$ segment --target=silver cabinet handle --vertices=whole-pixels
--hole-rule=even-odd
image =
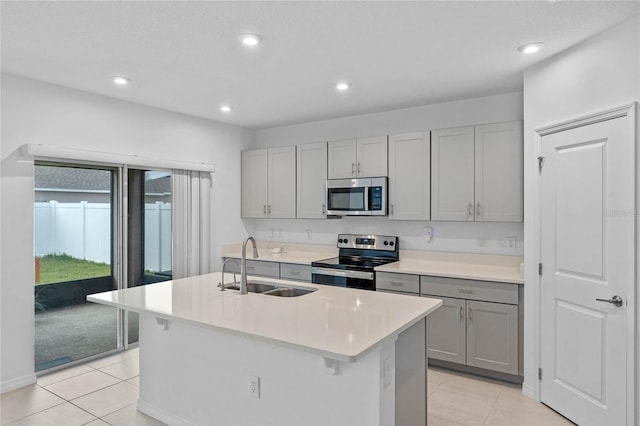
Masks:
[[[473,320],[472,312],[473,312],[470,306],[468,309],[468,323],[471,324]]]
[[[460,322],[463,322],[464,320],[464,308],[461,306],[459,306],[459,318]]]
[[[390,206],[390,214],[393,215],[394,207],[393,203],[391,203]]]
[[[467,215],[471,217],[473,216],[473,203],[469,202],[468,205],[467,211]]]
[[[617,307],[621,307],[624,303],[622,298],[618,295],[614,295],[611,299],[605,299],[597,298],[594,300],[598,301],[605,302],[612,304]]]
[[[267,205],[267,211],[270,216],[271,213],[271,205]]]
[[[390,285],[396,287],[402,287],[403,285],[403,283],[399,282],[389,282]]]
[[[360,173],[360,162],[357,162],[357,174],[359,177]]]
[[[263,213],[265,216],[267,212],[266,209],[266,205],[263,205]]]
[[[477,202],[477,207],[476,216],[479,217],[481,216],[480,203],[481,202]]]
[[[356,163],[352,162],[352,176],[355,175],[355,164]]]
[[[322,204],[322,214],[326,214],[326,204]]]
[[[473,294],[473,290],[471,289],[463,289],[459,288],[458,291],[459,293],[464,294]]]
[[[294,276],[298,276],[300,275],[300,271],[290,271],[290,274]]]
[[[253,266],[246,266],[246,268],[248,271],[252,271],[255,270],[255,267]]]

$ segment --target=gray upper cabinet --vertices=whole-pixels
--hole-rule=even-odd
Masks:
[[[387,136],[378,136],[374,137],[341,140],[328,142],[328,179],[334,179],[364,177],[372,177],[387,176],[388,172],[387,167]]]
[[[517,121],[439,130],[432,131],[432,207],[431,220],[454,221],[476,221],[519,222],[523,221],[523,141],[522,122]]]
[[[241,209],[243,218],[296,218],[296,146],[242,151],[242,180]]]
[[[430,204],[431,200],[430,187],[431,166],[430,155],[430,131],[389,135],[389,220],[430,220]]]
[[[473,209],[474,201],[474,126],[432,131],[432,177],[431,181],[432,195],[432,210],[431,214],[432,220],[453,221],[474,221],[474,215]]]
[[[327,173],[327,142],[297,145],[297,218],[326,218],[326,202],[325,197]]]
[[[475,126],[475,213],[476,221],[523,222],[523,129],[521,120],[516,122],[499,123]]]

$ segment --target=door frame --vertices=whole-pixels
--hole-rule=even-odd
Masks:
[[[638,345],[640,341],[636,334],[638,331],[636,322],[638,317],[636,285],[640,262],[640,212],[639,208],[640,192],[640,151],[637,147],[639,133],[638,104],[634,102],[622,106],[533,129],[533,158],[529,160],[536,163],[532,173],[534,181],[531,193],[534,213],[530,219],[534,224],[534,231],[531,236],[533,251],[526,261],[528,282],[531,287],[529,294],[531,300],[528,305],[532,311],[530,317],[534,325],[532,329],[534,335],[526,340],[537,345],[532,351],[533,364],[528,370],[531,379],[525,381],[523,392],[537,400],[541,401],[541,380],[533,378],[541,367],[542,352],[541,277],[538,273],[538,265],[541,261],[541,181],[537,163],[542,151],[542,138],[547,135],[621,117],[629,117],[628,136],[634,143],[634,155],[628,160],[634,163],[635,177],[634,175],[635,212],[628,212],[635,215],[635,250],[634,281],[627,283],[627,341],[632,343],[627,345],[627,376],[631,378],[627,383],[627,424],[635,424],[636,417],[636,406],[640,408],[637,397],[640,392],[636,389],[640,382],[638,375],[640,368],[637,364],[636,354],[640,352]]]

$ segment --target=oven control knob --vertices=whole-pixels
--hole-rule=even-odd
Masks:
[[[394,246],[395,243],[392,241],[390,241],[389,244],[390,246]]]
[[[338,240],[339,243],[343,243],[345,241],[341,238],[339,239]]]
[[[349,240],[346,238],[344,240],[343,238],[343,243],[348,243]]]
[[[389,245],[389,242],[385,240],[384,243],[385,246]]]

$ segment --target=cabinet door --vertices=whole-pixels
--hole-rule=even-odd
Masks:
[[[328,142],[328,179],[352,178],[356,177],[356,140],[353,139]]]
[[[439,298],[443,301],[443,305],[427,317],[427,347],[428,357],[452,362],[464,364],[466,359],[466,352],[465,347],[466,343],[465,322],[465,299],[446,298],[435,296],[426,296]]]
[[[241,156],[241,214],[243,218],[259,218],[266,217],[267,205],[267,169],[268,165],[267,158],[267,149],[242,151]]]
[[[512,122],[481,125],[475,127],[475,181],[476,221],[523,222],[523,135],[522,122]]]
[[[431,220],[454,221],[474,221],[474,126],[431,131],[432,147],[432,168],[431,187],[432,191],[431,208]]]
[[[296,147],[293,146],[278,148],[270,148],[268,151],[268,204],[267,211],[268,217],[275,218],[295,218],[296,202]]]
[[[514,305],[475,301],[467,301],[467,365],[512,374],[518,374],[518,306]]]
[[[394,220],[430,220],[430,132],[416,132],[389,136],[389,219]]]
[[[327,159],[327,142],[301,145],[297,145],[297,218],[326,218],[326,199]]]
[[[379,177],[388,175],[387,162],[387,136],[377,136],[379,137],[357,138],[357,150],[356,173],[358,177]]]

